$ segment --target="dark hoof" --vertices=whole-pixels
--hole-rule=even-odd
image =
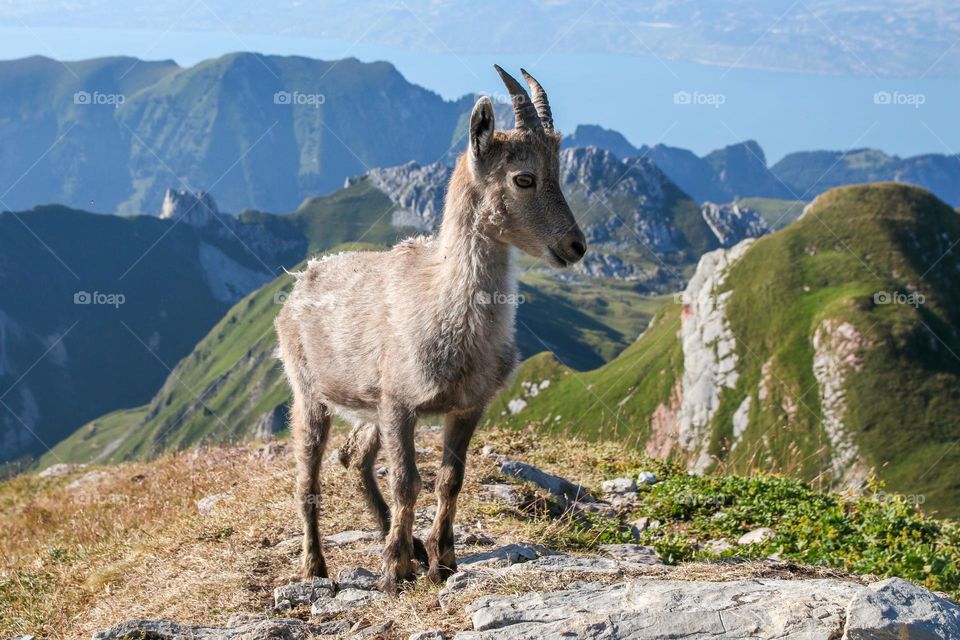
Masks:
[[[319,561],[311,562],[305,562],[301,570],[301,575],[305,581],[310,581],[313,577],[328,578],[328,572],[324,558],[320,557]]]
[[[434,584],[442,584],[452,575],[456,572],[456,567],[454,563],[454,567],[450,567],[443,565],[437,565],[430,567],[430,568],[427,574],[427,579]]]
[[[395,597],[398,593],[397,581],[395,577],[382,576],[377,585],[378,590],[384,593]]]

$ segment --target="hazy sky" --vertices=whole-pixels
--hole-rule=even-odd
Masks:
[[[867,4],[802,0],[740,0],[728,3],[591,1],[509,2],[499,0],[467,6],[482,8],[472,15],[447,0],[382,2],[291,2],[269,5],[245,0],[178,0],[170,3],[94,2],[0,1],[0,59],[39,54],[66,60],[120,54],[152,59],[172,58],[183,66],[236,50],[330,58],[349,56],[393,62],[407,78],[450,99],[470,92],[503,92],[490,64],[530,68],[549,89],[559,125],[568,130],[579,123],[595,123],[619,130],[637,145],[662,142],[703,152],[747,138],[758,139],[772,161],[793,150],[817,148],[837,149],[870,146],[902,155],[930,152],[951,153],[960,148],[960,130],[954,123],[960,96],[955,75],[960,66],[960,3],[883,1]]]

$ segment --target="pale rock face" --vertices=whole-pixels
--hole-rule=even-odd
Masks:
[[[274,279],[275,275],[264,271],[258,271],[240,264],[211,244],[201,243],[199,247],[199,261],[204,270],[206,281],[215,299],[222,302],[231,303],[238,301],[249,292]]]
[[[705,221],[714,233],[723,247],[730,247],[748,238],[756,238],[770,233],[771,229],[764,219],[753,209],[736,203],[718,204],[711,202],[704,202],[700,209]]]
[[[733,442],[731,446],[731,450],[735,448],[746,429],[748,425],[750,408],[751,404],[752,396],[748,395],[744,398],[741,404],[735,412],[732,419],[733,423]]]
[[[392,216],[392,225],[399,227],[413,227],[421,231],[429,232],[438,228],[442,217],[445,192],[452,172],[450,167],[441,163],[422,165],[412,161],[396,167],[371,169],[367,174],[373,185],[386,194],[397,207]]]
[[[681,403],[682,381],[677,380],[671,392],[668,402],[659,404],[654,411],[650,418],[651,431],[645,446],[645,453],[652,458],[666,458],[678,441],[679,435],[679,408]]]
[[[736,346],[736,339],[730,330],[725,309],[730,292],[721,293],[728,271],[744,254],[751,245],[753,240],[747,240],[730,249],[710,252],[702,256],[695,273],[683,294],[684,309],[682,319],[681,336],[684,358],[684,368],[679,415],[678,446],[691,456],[689,465],[690,471],[703,472],[712,462],[707,450],[711,433],[710,424],[719,407],[721,389],[735,387],[738,380]]]
[[[853,325],[833,319],[825,319],[815,331],[813,342],[814,350],[813,372],[818,383],[823,425],[831,444],[831,468],[835,478],[847,487],[859,487],[865,482],[869,471],[864,463],[853,435],[845,428],[846,400],[845,384],[849,373],[861,370],[860,351],[870,345]]]
[[[203,192],[192,192],[184,190],[176,190],[168,188],[165,193],[159,218],[178,221],[179,220],[191,226],[204,226],[215,220],[216,216],[219,212],[216,204],[210,194]]]

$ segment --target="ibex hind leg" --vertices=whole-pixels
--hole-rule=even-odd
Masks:
[[[391,514],[390,509],[382,494],[377,479],[375,468],[377,457],[381,447],[378,425],[367,423],[354,428],[351,432],[346,443],[340,452],[340,462],[346,467],[354,466],[360,474],[361,485],[367,505],[374,517],[381,532],[385,536],[389,533],[391,522]],[[414,557],[426,566],[428,562],[426,547],[420,538],[414,537]]]
[[[331,416],[326,406],[318,403],[310,403],[304,394],[295,389],[291,415],[291,427],[296,463],[296,498],[304,528],[301,573],[306,580],[315,577],[329,577],[322,549],[322,544],[318,524],[320,492],[319,474],[323,455],[328,440],[331,422]]]

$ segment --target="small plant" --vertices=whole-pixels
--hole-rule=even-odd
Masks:
[[[690,560],[695,556],[696,549],[685,536],[675,534],[666,534],[657,539],[654,543],[654,548],[657,554],[664,563],[669,565],[673,565]]]
[[[677,474],[653,486],[644,496],[637,514],[662,521],[661,528],[643,532],[642,541],[654,546],[665,562],[688,560],[693,551],[684,551],[684,544],[719,538],[735,539],[760,526],[775,530],[775,537],[753,544],[738,546],[728,555],[751,558],[763,558],[775,553],[782,557],[810,564],[830,566],[857,573],[901,577],[913,580],[931,589],[960,595],[960,527],[956,522],[925,517],[909,499],[883,491],[883,485],[874,481],[865,495],[853,498],[814,490],[808,483],[795,479],[764,475],[711,477]]]

